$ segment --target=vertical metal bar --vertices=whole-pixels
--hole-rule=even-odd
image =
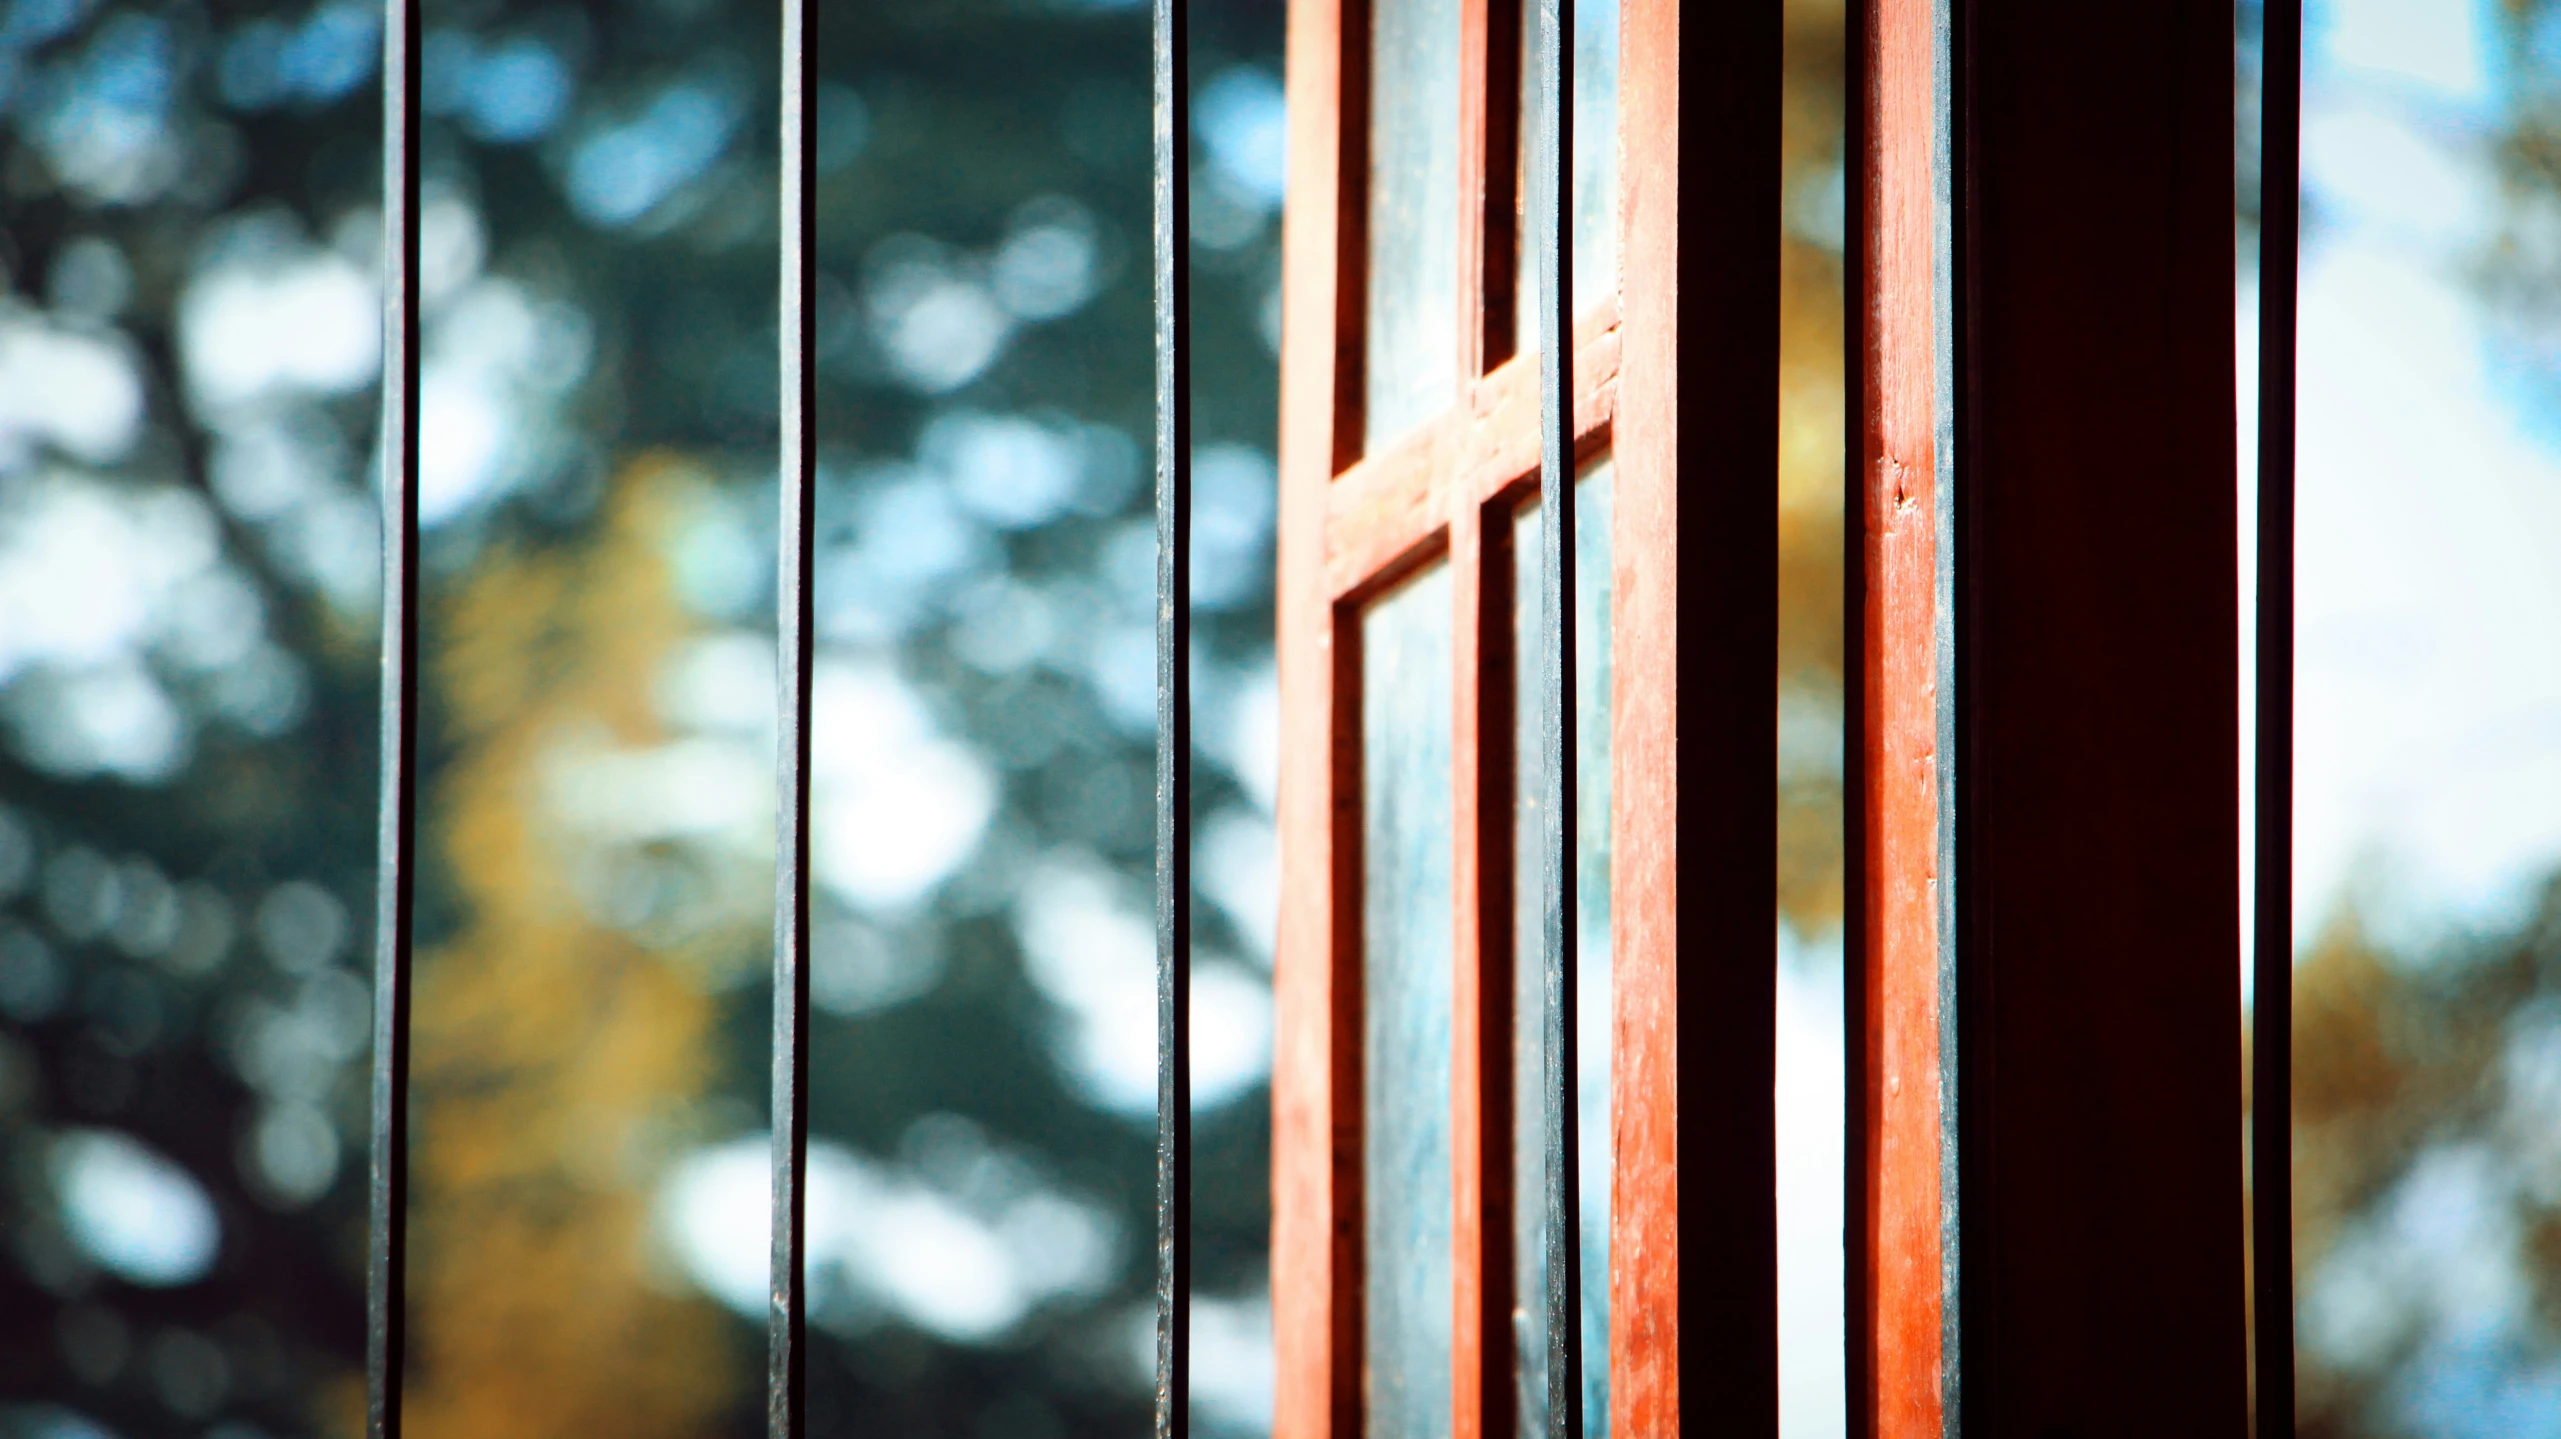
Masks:
[[[2291,1226],[2291,1040],[2296,358],[2302,38],[2302,0],[2264,0],[2262,29],[2259,419],[2258,439],[2252,1067],[2252,1236],[2257,1433],[2263,1439],[2293,1435],[2295,1390]]]
[[[1527,216],[1536,258],[1540,310],[1542,642],[1549,657],[1541,700],[1546,832],[1542,837],[1544,1016],[1547,1223],[1548,1439],[1581,1437],[1580,1231],[1577,1194],[1575,821],[1576,817],[1573,586],[1574,474],[1572,303],[1570,258],[1573,0],[1537,0],[1539,77]]]
[[[811,699],[815,478],[815,75],[809,39],[809,0],[782,0],[780,262],[780,503],[777,584],[778,664],[777,834],[772,1063],[772,1185],[767,1428],[771,1439],[796,1439],[804,1432],[806,1403],[805,1237],[810,995],[808,976]]]
[[[381,447],[383,554],[379,829],[367,1271],[367,1430],[372,1439],[398,1439],[405,1333],[409,1057],[418,695],[418,590],[417,425],[419,409],[418,334],[420,54],[418,0],[385,0],[383,169],[385,233]]]
[[[1159,1090],[1157,1173],[1157,1439],[1179,1439],[1188,1434],[1191,1141],[1189,1067],[1190,806],[1191,802],[1189,565],[1191,412],[1189,387],[1188,116],[1186,0],[1154,0],[1154,298],[1155,316],[1157,591],[1156,599],[1157,705],[1156,887]]]

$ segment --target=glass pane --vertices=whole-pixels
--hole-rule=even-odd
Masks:
[[[1610,1131],[1610,567],[1611,463],[1606,457],[1589,464],[1580,479],[1575,513],[1576,899],[1579,923],[1576,984],[1578,1151],[1576,1165],[1580,1208],[1585,1435],[1608,1433],[1608,1243]],[[1544,828],[1540,694],[1547,675],[1539,569],[1542,510],[1535,502],[1522,508],[1515,521],[1516,768],[1515,1081],[1516,1340],[1519,1358],[1521,1434],[1527,1439],[1545,1435],[1545,1093],[1549,1081],[1541,1039],[1546,1011],[1541,948],[1542,876],[1538,839]]]
[[[1436,565],[1371,607],[1362,624],[1364,865],[1363,1043],[1365,1432],[1375,1439],[1427,1439],[1450,1431],[1452,1290],[1451,1092],[1452,930],[1451,872],[1452,592],[1446,566]]]
[[[1365,417],[1370,449],[1427,419],[1452,401],[1458,384],[1458,0],[1378,0],[1373,9]]]
[[[1617,289],[1618,94],[1620,25],[1618,0],[1583,0],[1576,6],[1573,83],[1574,116],[1571,236],[1572,288],[1576,313],[1587,311]],[[1526,198],[1530,139],[1535,119],[1534,98],[1543,73],[1533,29],[1536,5],[1524,4],[1521,193]],[[1524,223],[1519,246],[1517,352],[1528,354],[1539,344],[1537,289],[1529,231]]]
[[[2561,631],[2561,366],[2561,290],[2550,255],[2561,173],[2545,143],[2561,113],[2554,61],[2561,7],[2536,3],[2316,3],[2306,7],[2302,252],[2299,283],[2293,966],[2293,1204],[2301,1426],[2303,1433],[2469,1435],[2550,1432],[2561,1404],[2561,924],[2561,674],[2551,638]],[[2257,274],[2243,272],[2241,355],[2256,357]],[[2259,37],[2243,32],[2242,80],[2255,86]],[[2257,393],[2244,371],[2245,426]]]

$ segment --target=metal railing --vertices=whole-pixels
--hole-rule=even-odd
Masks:
[[[1570,256],[1574,0],[1536,0],[1537,81],[1527,122],[1531,167],[1523,209],[1537,284],[1540,394],[1541,636],[1546,655],[1541,706],[1541,925],[1543,985],[1545,1264],[1547,1439],[1581,1439],[1580,1202],[1573,1163],[1579,1152],[1577,1102],[1575,825],[1574,570],[1573,296]]]
[[[805,1253],[809,1095],[809,857],[816,461],[815,241],[816,79],[810,43],[811,0],[782,0],[780,218],[780,497],[777,581],[777,831],[771,1110],[772,1183],[768,1329],[768,1430],[779,1439],[805,1432],[807,1309]]]
[[[401,1429],[406,1293],[412,903],[417,859],[420,0],[385,0],[385,377],[380,438],[385,493],[380,808],[367,1261],[368,1435],[396,1439]],[[771,1273],[767,1415],[773,1439],[805,1433],[810,891],[809,840],[816,497],[816,71],[811,46],[812,0],[782,0],[777,874],[775,902]],[[1162,1439],[1187,1435],[1189,1368],[1189,996],[1191,794],[1188,66],[1185,0],[1154,0],[1154,296],[1157,557],[1156,926],[1160,1113],[1157,1146],[1156,1433]],[[1536,40],[1545,62],[1535,99],[1530,193],[1541,323],[1544,642],[1551,657],[1542,700],[1548,831],[1543,837],[1550,1439],[1581,1433],[1574,1111],[1571,295],[1568,260],[1572,0],[1539,0]]]
[[[1153,0],[1153,269],[1157,548],[1155,614],[1157,680],[1155,897],[1159,1057],[1158,1096],[1155,1432],[1159,1439],[1180,1439],[1188,1433],[1191,1155],[1189,985],[1191,773],[1190,573],[1191,451],[1187,0]]]
[[[368,1433],[378,1439],[395,1439],[400,1432],[406,1301],[407,1178],[409,1149],[409,1030],[419,694],[418,480],[421,49],[420,0],[386,0],[384,86],[385,347],[381,440],[384,545],[380,812],[367,1265]]]

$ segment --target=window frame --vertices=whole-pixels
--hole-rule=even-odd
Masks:
[[[2189,0],[2129,12],[2006,0],[1871,0],[1852,7],[1849,542],[1848,947],[1852,1035],[1848,1334],[1851,1432],[1906,1439],[1951,1433],[2243,1435],[2250,1423],[2242,1152],[2238,511],[2234,359],[2232,6]],[[2291,1415],[2270,1413],[2261,1433],[2291,1432]]]
[[[1610,1355],[1612,1432],[1677,1435],[1685,1368],[1702,1411],[1774,1431],[1776,1384],[1771,898],[1775,888],[1777,178],[1780,6],[1689,8],[1670,0],[1627,0],[1622,9],[1618,292],[1576,307],[1573,411],[1577,463],[1607,448],[1617,463],[1612,549],[1613,954],[1613,977],[1611,1274]],[[1278,1436],[1347,1439],[1361,1431],[1359,613],[1370,596],[1434,559],[1451,565],[1454,614],[1453,1439],[1508,1439],[1511,1410],[1510,1051],[1513,769],[1510,686],[1509,524],[1538,483],[1538,355],[1511,353],[1515,229],[1519,0],[1462,0],[1460,96],[1460,392],[1446,411],[1373,454],[1362,453],[1368,0],[1293,0],[1290,13],[1291,172],[1285,233],[1280,445],[1281,907],[1275,978],[1273,1279]],[[1717,1154],[1714,1185],[1679,1186],[1682,1149]],[[1738,75],[1684,108],[1679,76]],[[1698,828],[1686,862],[1676,842],[1685,802]],[[1682,1284],[1688,1266],[1715,1283]]]

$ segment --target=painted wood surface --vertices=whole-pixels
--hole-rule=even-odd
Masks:
[[[2239,1435],[2246,1432],[2240,1119],[2231,6],[2184,0],[2130,10],[1971,0],[1949,21],[1924,2],[1872,0],[1864,33],[1861,526],[1863,963],[1864,1299],[1853,1323],[1863,1381],[1853,1432],[1888,1436]]]
[[[1963,156],[1960,465],[1964,529],[1959,588],[1964,782],[1959,870],[1967,1108],[1961,1125],[1966,1428],[1988,1436],[2162,1434],[2238,1436],[2246,1432],[2239,1029],[2237,555],[2232,208],[2232,7],[2214,0],[2171,0],[2132,9],[1975,0],[1960,81]]]
[[[1698,1433],[1774,1436],[1778,1425],[1777,1274],[1773,1113],[1776,861],[1777,469],[1781,6],[1682,4],[1632,0],[1622,9],[1621,352],[1613,444],[1618,466],[1614,529],[1613,964],[1612,1434],[1630,1439],[1674,1439],[1687,1421]]]
[[[1935,0],[1875,0],[1867,13],[1863,201],[1867,222],[1859,251],[1869,299],[1860,363],[1866,416],[1856,470],[1864,597],[1860,628],[1864,711],[1856,721],[1863,753],[1862,852],[1854,858],[1862,894],[1863,1096],[1867,1125],[1859,1139],[1865,1188],[1856,1209],[1866,1220],[1854,1258],[1874,1304],[1848,1326],[1869,1391],[1853,1397],[1878,1439],[1938,1439],[1946,1413],[1947,1277],[1956,1259],[1947,1167],[1953,1151],[1953,958],[1941,945],[1947,858],[1942,852],[1942,709],[1954,702],[1943,666],[1939,571],[1943,555],[1937,384],[1940,309],[1934,220],[1938,188],[1934,78],[1940,32]]]
[[[1613,1429],[1621,1435],[1676,1436],[1685,1397],[1733,1434],[1776,1433],[1776,1275],[1771,1090],[1775,860],[1776,450],[1779,7],[1683,17],[1675,0],[1631,0],[1623,7],[1621,291],[1586,298],[1575,328],[1577,453],[1616,452],[1613,902],[1616,970],[1613,1241],[1612,1298]],[[1509,525],[1538,463],[1536,362],[1512,354],[1520,0],[1470,0],[1463,14],[1461,275],[1462,389],[1447,412],[1375,456],[1360,454],[1364,9],[1360,0],[1291,0],[1291,195],[1284,239],[1279,643],[1282,693],[1281,886],[1274,1099],[1276,1434],[1291,1439],[1348,1439],[1359,1430],[1358,606],[1417,565],[1444,554],[1452,561],[1456,628],[1454,1216],[1457,1248],[1452,1416],[1455,1439],[1507,1439],[1511,1431],[1510,1078],[1513,741]],[[1683,101],[1682,73],[1738,76]],[[1694,834],[1685,868],[1677,836],[1685,812]],[[1680,1186],[1682,1154],[1708,1179]]]
[[[1326,498],[1325,571],[1329,593],[1339,598],[1374,590],[1410,565],[1413,557],[1461,514],[1534,484],[1537,461],[1537,378],[1535,356],[1516,357],[1468,388],[1460,402],[1386,451],[1359,461],[1339,474]],[[1620,339],[1615,303],[1606,301],[1587,310],[1577,323],[1577,451],[1585,456],[1605,444],[1616,403]]]
[[[1336,1056],[1358,1052],[1351,1033],[1340,1032],[1337,953],[1357,943],[1357,867],[1345,873],[1336,840],[1345,812],[1357,803],[1357,779],[1337,763],[1338,678],[1345,672],[1323,568],[1326,499],[1343,435],[1358,444],[1359,294],[1340,285],[1338,258],[1360,252],[1356,218],[1347,218],[1343,183],[1344,11],[1358,0],[1292,0],[1285,81],[1290,95],[1289,201],[1283,228],[1284,309],[1280,387],[1277,629],[1282,751],[1277,817],[1281,876],[1275,967],[1272,1284],[1276,1370],[1274,1433],[1304,1439],[1358,1432],[1351,1364],[1357,1352],[1358,1169],[1341,1161],[1357,1154],[1357,1083],[1341,1083]]]
[[[1458,624],[1453,647],[1453,868],[1454,968],[1452,1099],[1452,1146],[1455,1261],[1453,1269],[1452,1439],[1515,1439],[1508,1421],[1512,1354],[1510,1339],[1510,1061],[1509,912],[1486,903],[1489,893],[1508,897],[1509,796],[1490,781],[1510,774],[1502,746],[1486,742],[1508,709],[1489,709],[1488,699],[1508,700],[1508,690],[1483,683],[1489,650],[1500,656],[1508,637],[1492,633],[1485,597],[1503,598],[1505,585],[1489,582],[1484,512],[1461,510],[1447,530]]]

